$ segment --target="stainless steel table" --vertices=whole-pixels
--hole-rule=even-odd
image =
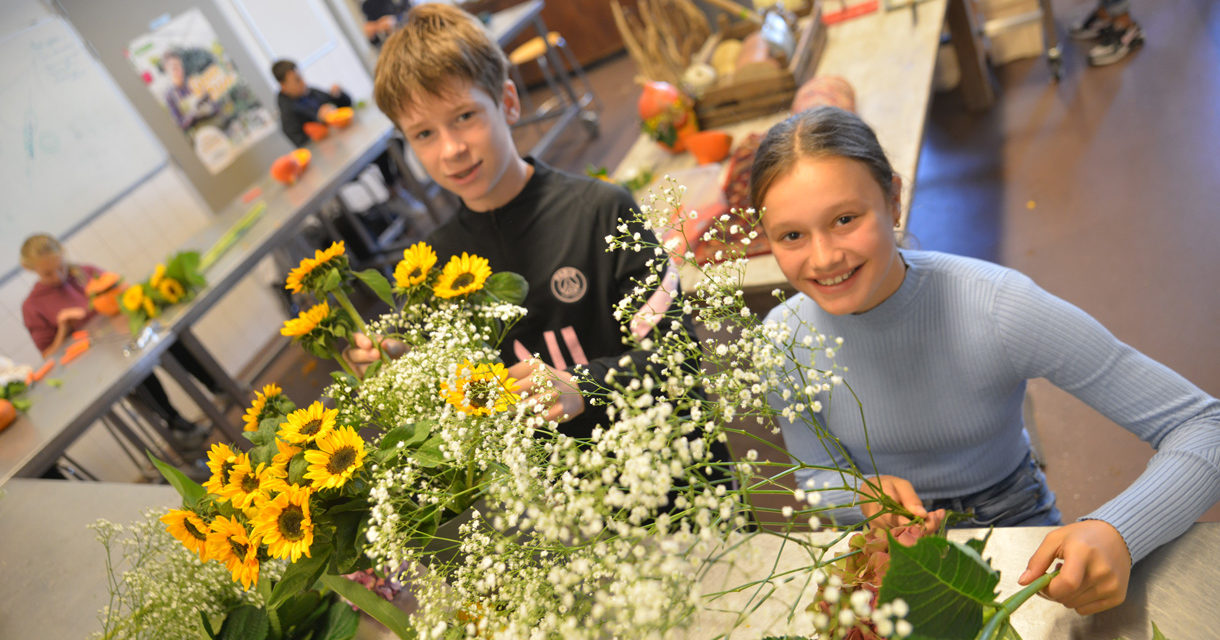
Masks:
[[[28,393],[33,407],[0,435],[0,484],[14,476],[38,476],[52,465],[70,443],[162,362],[206,413],[232,439],[240,438],[240,433],[171,358],[161,359],[173,341],[180,338],[239,406],[248,401],[248,390],[229,376],[191,334],[189,327],[210,309],[272,249],[294,233],[304,219],[384,150],[393,129],[389,120],[373,108],[358,111],[350,126],[313,145],[311,164],[294,186],[285,186],[266,178],[254,185],[262,190],[259,198],[249,203],[236,202],[220,212],[212,223],[193,236],[179,249],[205,251],[260,200],[267,206],[265,212],[230,249],[215,262],[205,275],[209,283],[191,302],[172,308],[157,319],[157,338],[141,350],[130,350],[125,320],[100,318],[89,324],[92,348],[66,367],[58,365],[49,375],[64,382],[58,390],[42,383]]]
[[[1176,640],[1212,640],[1220,636],[1209,602],[1215,602],[1220,592],[1220,567],[1213,560],[1220,547],[1220,523],[1195,523],[1184,535],[1153,552],[1133,568],[1126,601],[1116,608],[1090,616],[1079,615],[1057,603],[1038,597],[1030,598],[1012,617],[1014,626],[1024,640],[1147,640],[1152,637],[1151,625],[1153,621],[1167,637]],[[1001,573],[998,590],[1002,599],[1020,590],[1017,580],[1037,546],[1053,527],[1015,527],[994,529],[984,554]],[[801,591],[802,579],[776,585],[776,593],[749,617],[748,623],[729,637],[746,639],[785,634],[808,635],[811,630],[790,626],[784,618],[794,606],[801,610],[811,601],[813,593]],[[713,568],[701,583],[702,593],[712,593],[765,577],[762,567],[770,567],[781,544],[776,536],[757,535],[748,552],[733,563]],[[734,623],[732,614],[706,613],[682,637],[706,640],[726,631]],[[808,564],[804,554],[789,544],[773,572],[778,573]],[[985,536],[987,530],[951,530],[949,538],[958,541]],[[747,595],[735,594],[724,602],[726,610],[740,609]]]

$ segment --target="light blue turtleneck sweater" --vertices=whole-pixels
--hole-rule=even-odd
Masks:
[[[1144,472],[1129,488],[1084,518],[1106,520],[1122,534],[1134,562],[1183,532],[1220,497],[1220,402],[1171,370],[1121,342],[1084,311],[1044,291],[1023,274],[991,263],[934,252],[902,251],[908,269],[898,292],[867,313],[842,316],[827,314],[802,293],[773,309],[766,321],[787,323],[799,339],[811,331],[845,339],[833,363],[848,370],[842,374],[851,391],[841,385],[819,395],[822,406],[817,418],[839,439],[863,472],[896,475],[910,481],[922,499],[964,496],[991,486],[1015,470],[1030,448],[1021,413],[1027,379],[1044,377],[1158,449]],[[821,465],[837,463],[803,421],[780,421],[787,447],[797,461]],[[799,351],[797,366],[829,369],[831,362],[821,350]],[[843,485],[838,473],[810,470],[797,478],[813,485]],[[847,492],[831,493],[823,499],[846,505],[853,499]],[[866,423],[876,470],[867,456],[860,414]]]

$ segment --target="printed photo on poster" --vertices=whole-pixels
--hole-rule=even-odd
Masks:
[[[189,140],[198,158],[212,174],[219,173],[245,150],[275,130],[276,122],[273,115],[259,100],[238,74],[235,66],[226,54],[209,22],[198,9],[192,9],[162,24],[152,32],[132,40],[126,54],[145,84]]]

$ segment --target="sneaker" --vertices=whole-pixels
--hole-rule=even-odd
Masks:
[[[1071,38],[1082,40],[1091,40],[1100,36],[1102,30],[1112,25],[1112,20],[1108,13],[1101,7],[1097,7],[1080,21],[1070,26],[1068,32]]]
[[[1144,40],[1142,30],[1136,23],[1132,22],[1126,28],[1108,27],[1102,30],[1098,43],[1091,48],[1088,53],[1089,62],[1094,66],[1103,66],[1115,63],[1125,58],[1133,49],[1142,44]]]

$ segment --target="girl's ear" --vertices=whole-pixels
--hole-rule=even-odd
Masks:
[[[521,114],[520,105],[520,101],[517,88],[512,80],[509,79],[504,82],[501,98],[501,104],[507,123],[511,126],[519,120]]]
[[[889,205],[890,210],[889,212],[892,218],[893,225],[896,229],[901,223],[901,203],[902,181],[901,177],[896,172],[892,177],[892,185],[891,189],[892,195]]]

